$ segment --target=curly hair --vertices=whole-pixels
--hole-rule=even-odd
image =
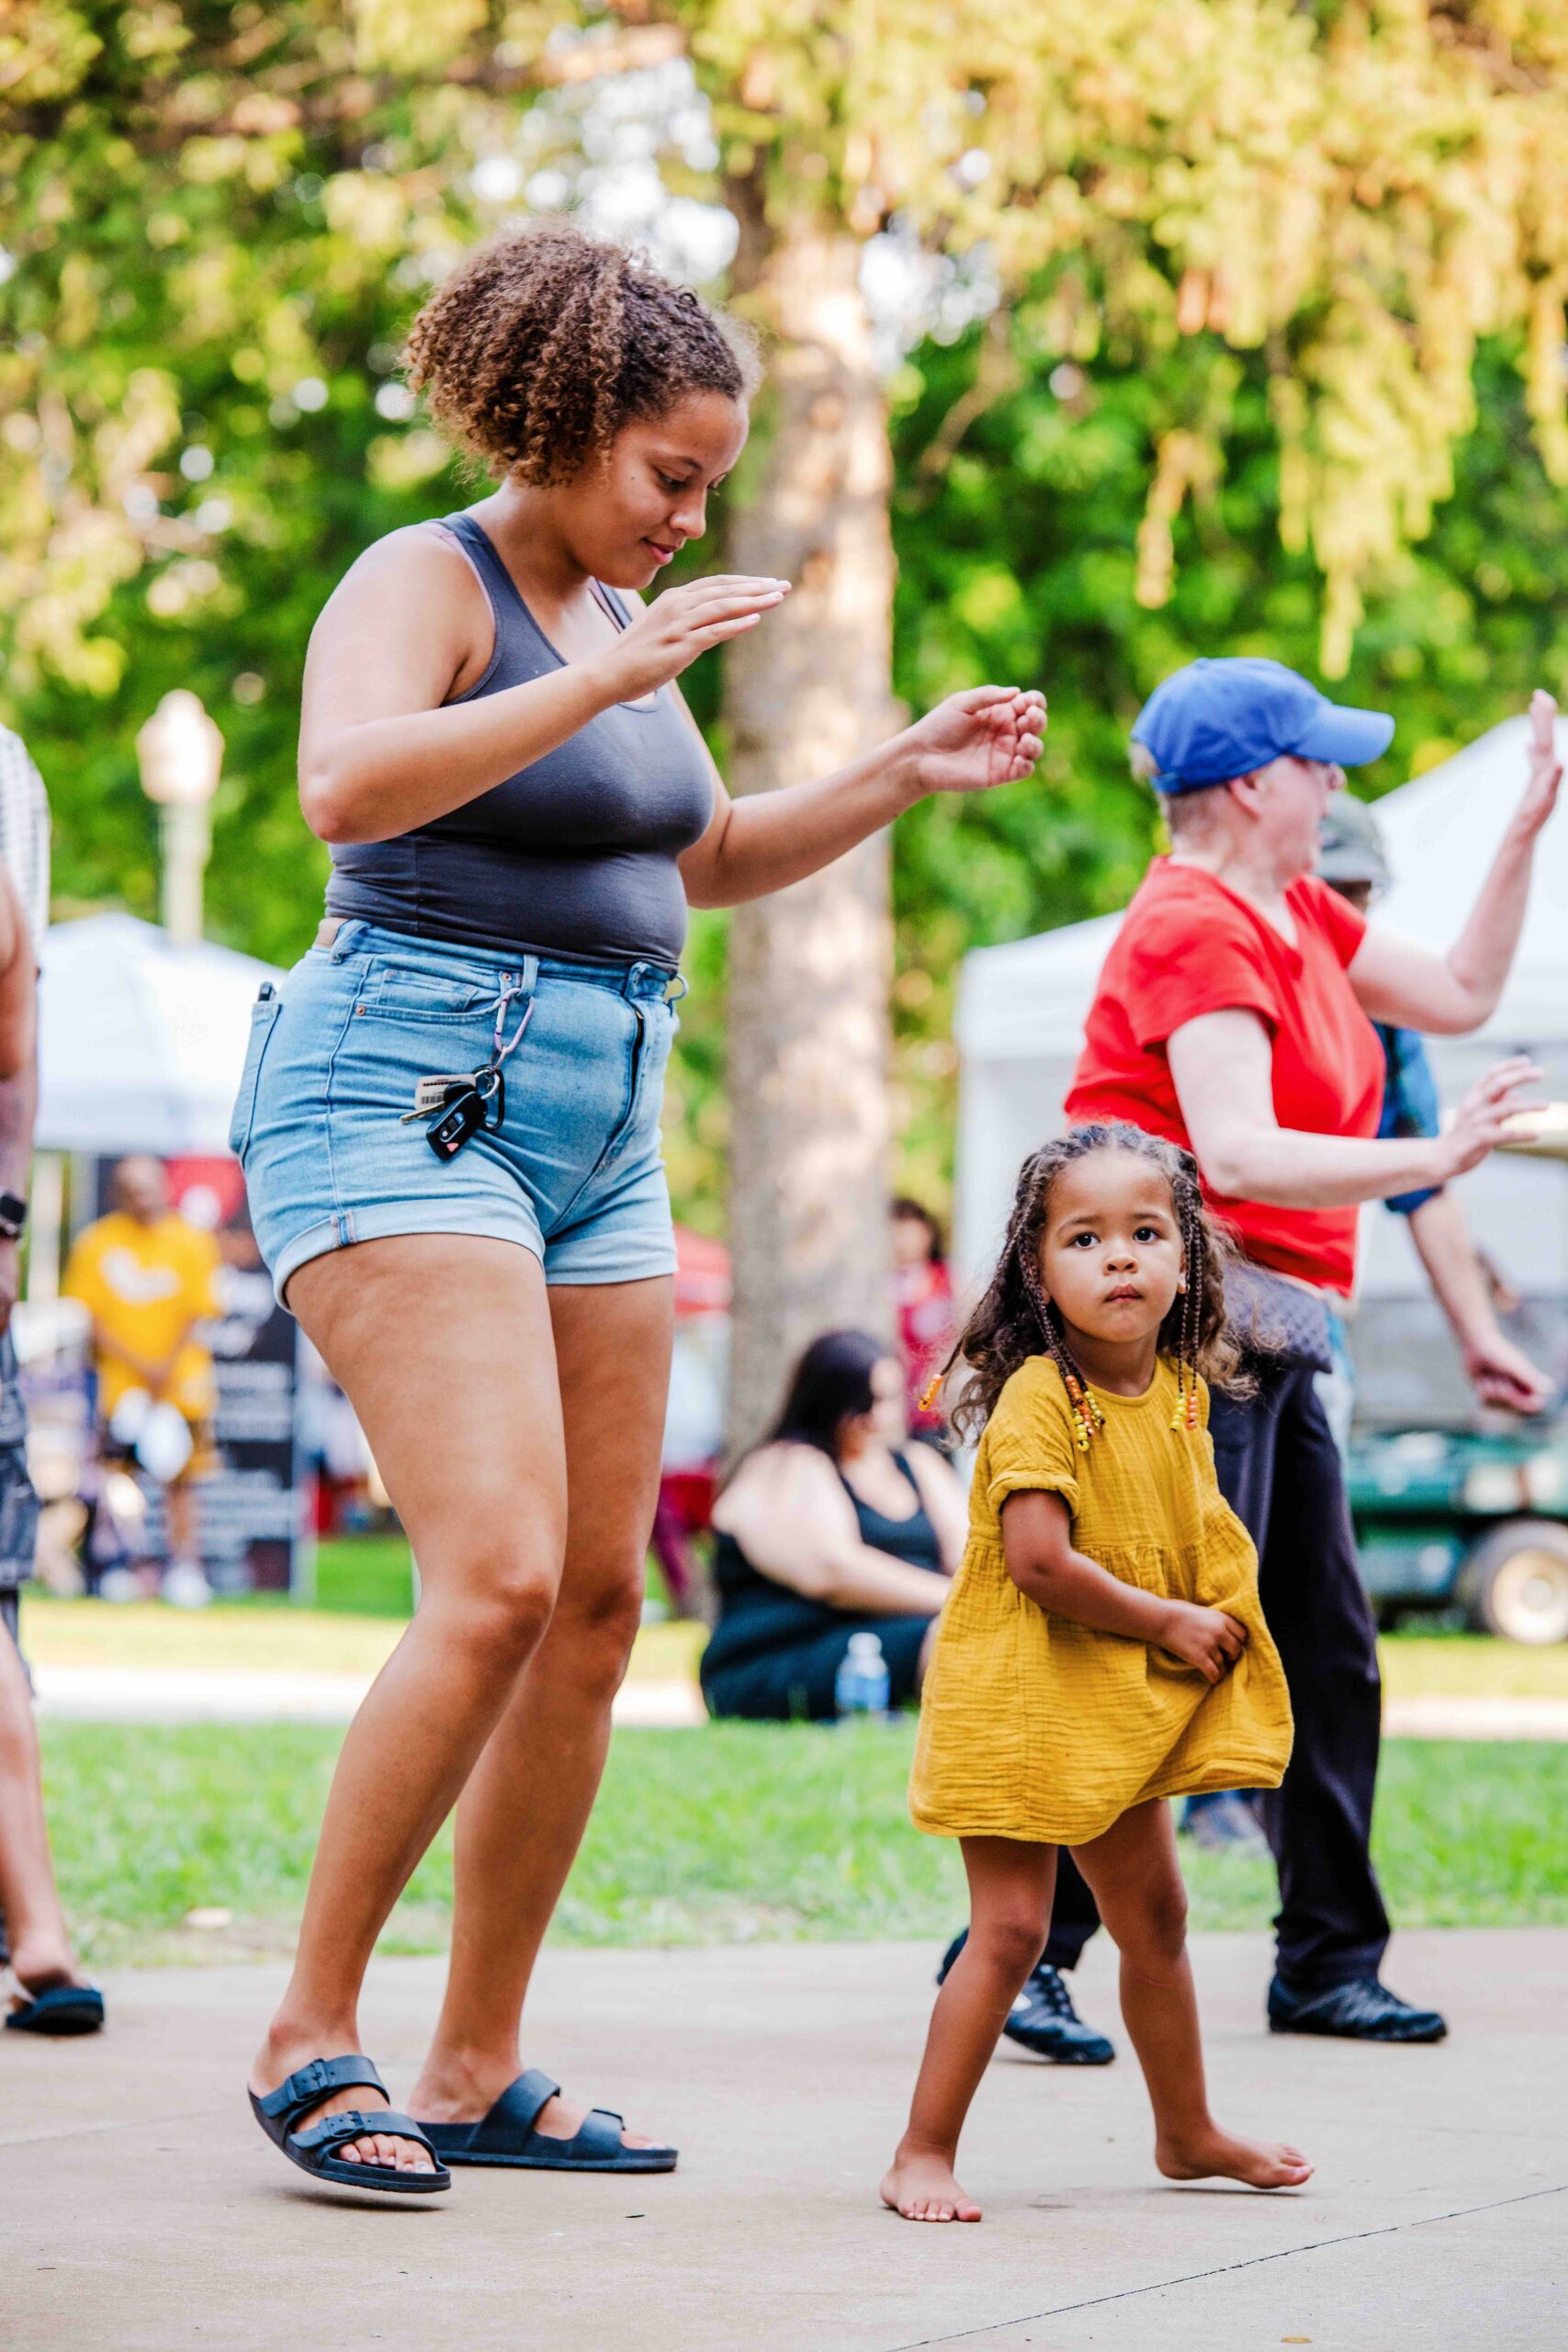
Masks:
[[[425,395],[434,423],[496,478],[512,472],[536,485],[569,481],[632,419],[660,416],[687,394],[712,390],[742,401],[754,390],[759,368],[745,332],[626,248],[592,239],[566,220],[547,220],[478,250],[446,280],[413,320],[403,355],[409,383]]]
[[[1063,1170],[1098,1151],[1123,1151],[1150,1162],[1167,1180],[1184,1250],[1186,1289],[1173,1303],[1156,1335],[1160,1353],[1234,1393],[1245,1389],[1241,1351],[1225,1321],[1224,1269],[1235,1250],[1203,1206],[1196,1161],[1189,1152],[1127,1122],[1082,1124],[1030,1156],[1021,1170],[1001,1256],[989,1285],[949,1355],[944,1374],[961,1360],[972,1367],[951,1419],[961,1436],[976,1437],[990,1416],[1007,1381],[1028,1359],[1045,1351],[1056,1363],[1070,1395],[1086,1385],[1068,1348],[1058,1314],[1042,1292],[1037,1268],[1053,1185]]]

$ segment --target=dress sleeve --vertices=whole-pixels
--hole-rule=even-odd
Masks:
[[[1129,947],[1124,987],[1125,1010],[1137,1045],[1145,1051],[1164,1044],[1187,1022],[1216,1011],[1241,1010],[1255,1013],[1273,1035],[1281,1015],[1277,985],[1262,946],[1246,915],[1216,892],[1213,909],[1205,908],[1201,924],[1187,901],[1152,908]]]
[[[1033,1362],[1013,1375],[1005,1386],[987,1430],[987,1495],[998,1511],[1010,1494],[1028,1491],[1058,1492],[1075,1515],[1078,1506],[1077,1457],[1069,1407],[1055,1367]]]

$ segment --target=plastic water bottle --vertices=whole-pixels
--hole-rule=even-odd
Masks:
[[[850,1636],[847,1653],[836,1672],[834,1690],[836,1709],[840,1718],[858,1714],[885,1719],[889,1710],[890,1676],[878,1635],[863,1630]]]

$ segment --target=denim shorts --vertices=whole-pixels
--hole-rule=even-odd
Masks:
[[[310,949],[274,993],[258,997],[229,1138],[243,1167],[252,1223],[280,1301],[293,1272],[313,1257],[365,1240],[416,1233],[470,1234],[517,1242],[539,1260],[550,1284],[603,1284],[672,1274],[676,1255],[659,1126],[664,1078],[674,1030],[678,976],[652,964],[591,964],[450,946],[349,919],[330,944]],[[506,1040],[528,1016],[520,1042],[504,1061],[504,1114],[444,1162],[428,1145],[429,1120],[406,1121],[420,1077],[475,1073],[492,1057],[499,1012]]]

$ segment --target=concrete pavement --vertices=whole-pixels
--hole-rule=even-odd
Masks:
[[[1323,2352],[1543,2352],[1561,2344],[1568,2233],[1568,1929],[1418,1931],[1398,1939],[1390,1981],[1450,2010],[1451,2040],[1432,2052],[1269,2038],[1260,2028],[1267,1951],[1256,1937],[1203,1937],[1195,1945],[1216,2112],[1238,2128],[1295,2139],[1320,2166],[1306,2191],[1277,2198],[1158,2183],[1140,2081],[1128,2055],[1103,2072],[1047,2070],[1003,2048],[976,2103],[963,2173],[987,2210],[979,2227],[918,2228],[879,2210],[874,2186],[899,2127],[929,2008],[933,1950],[817,1944],[546,1954],[535,1993],[529,2055],[569,2085],[682,2143],[680,2172],[650,2180],[457,2173],[451,2194],[426,2208],[321,2194],[268,2148],[244,2107],[243,2068],[282,1972],[267,1967],[121,1975],[107,1984],[111,2026],[101,2041],[50,2045],[0,2034],[0,2187],[6,2338],[30,2346],[154,2352],[220,2343],[239,2352],[284,2352],[305,2343],[652,2352],[896,2352],[962,2343],[986,2352],[1242,2352],[1308,2341]],[[389,1959],[374,1969],[363,2019],[368,2046],[401,2098],[439,1993],[440,1962]],[[1079,1975],[1084,2013],[1114,2028],[1113,1956],[1098,1939]]]

